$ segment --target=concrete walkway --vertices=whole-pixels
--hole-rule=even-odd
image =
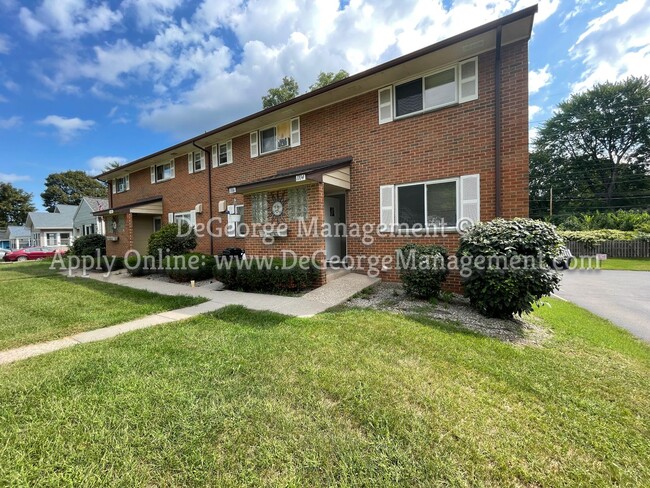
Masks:
[[[188,319],[197,315],[214,311],[229,305],[240,305],[253,310],[278,312],[287,315],[299,317],[311,317],[345,301],[360,291],[377,283],[379,279],[357,274],[348,274],[300,297],[290,297],[224,290],[220,291],[205,288],[197,288],[140,277],[132,277],[127,274],[116,273],[108,277],[93,272],[86,278],[153,292],[165,295],[183,295],[203,297],[210,300],[202,304],[148,316],[125,323],[84,332],[55,340],[21,347],[0,352],[0,365],[6,364],[85,343],[100,341],[114,337],[123,333],[171,322]]]

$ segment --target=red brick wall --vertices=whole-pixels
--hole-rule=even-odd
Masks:
[[[250,159],[249,136],[245,134],[233,140],[233,164],[212,169],[213,216],[219,216],[217,205],[221,199],[233,204],[233,195],[228,194],[228,188],[273,175],[279,170],[346,156],[353,156],[347,214],[348,223],[379,223],[379,185],[416,182],[481,173],[481,220],[489,220],[495,217],[494,126],[494,51],[479,56],[479,96],[477,100],[381,125],[378,124],[377,92],[373,91],[301,116],[301,146]],[[523,41],[502,48],[502,212],[505,217],[528,216],[528,133],[527,42]],[[130,191],[113,196],[113,206],[125,205],[141,198],[163,195],[164,223],[167,213],[191,210],[198,203],[203,203],[205,211],[196,218],[198,223],[207,223],[207,171],[188,175],[186,154],[176,158],[176,178],[170,181],[152,185],[148,169],[130,175]],[[264,246],[258,238],[241,239],[221,237],[213,239],[215,253],[227,247],[244,247],[249,254],[276,254],[284,248],[306,253],[325,246],[322,239],[280,239],[272,246]],[[347,238],[348,254],[393,254],[395,249],[414,240],[412,236],[399,235],[377,239],[372,246],[363,245],[359,238]],[[319,191],[310,191],[310,213],[318,212],[322,220],[322,186],[314,185]],[[438,242],[453,251],[457,248],[457,234],[444,237],[419,238],[420,242]],[[208,237],[199,240],[199,251],[209,252]],[[245,200],[245,221],[250,222],[250,202]],[[396,279],[395,273],[385,273],[383,279]],[[227,223],[223,215],[222,227]]]

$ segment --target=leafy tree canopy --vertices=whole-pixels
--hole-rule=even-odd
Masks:
[[[4,228],[8,225],[22,225],[25,223],[28,213],[36,210],[32,202],[32,194],[28,193],[21,189],[15,187],[10,183],[0,182],[0,228]]]
[[[349,73],[341,68],[337,73],[331,72],[320,72],[317,79],[315,83],[309,87],[309,91],[313,91],[317,89],[321,88],[335,82],[339,81],[348,77]]]
[[[105,185],[91,177],[82,171],[77,170],[51,174],[47,178],[45,184],[46,189],[41,195],[45,208],[50,212],[54,210],[55,206],[59,204],[72,205],[78,205],[81,201],[83,196],[98,197],[107,197],[107,190]]]
[[[282,84],[278,87],[269,89],[267,95],[262,97],[263,108],[266,109],[295,98],[299,93],[299,87],[297,81],[292,77],[283,76]]]
[[[530,156],[531,216],[547,216],[549,212],[550,191],[552,187],[554,213],[574,213],[579,211],[640,208],[649,208],[650,198],[650,77],[631,77],[619,82],[598,84],[588,91],[573,95],[559,105],[554,115],[542,125],[538,137],[534,140],[535,150]]]

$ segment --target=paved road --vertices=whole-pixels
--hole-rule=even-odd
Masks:
[[[650,342],[650,272],[634,271],[592,270],[575,270],[564,272],[560,290],[557,295],[612,321],[619,326],[628,330],[638,337]]]

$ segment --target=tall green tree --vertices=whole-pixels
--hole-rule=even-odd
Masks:
[[[262,96],[263,109],[269,108],[292,99],[299,95],[299,86],[296,80],[292,77],[284,76],[281,85],[278,87],[269,89],[267,95]]]
[[[649,208],[650,198],[650,77],[631,77],[619,82],[598,84],[588,91],[573,95],[567,100],[560,103],[554,115],[542,125],[530,159],[531,215],[536,217],[549,215],[552,188],[554,213],[573,213],[582,211],[627,208]]]
[[[10,183],[0,182],[0,228],[4,228],[8,225],[23,225],[27,218],[28,213],[36,210],[32,202],[32,194],[15,187]]]
[[[316,81],[316,82],[309,87],[309,91],[313,91],[317,89],[321,88],[335,82],[339,81],[348,77],[349,73],[341,68],[337,73],[331,72],[320,72]]]
[[[107,189],[105,185],[97,180],[87,175],[84,171],[75,170],[51,174],[47,177],[45,184],[46,189],[41,195],[45,207],[48,211],[52,212],[57,204],[76,205],[80,203],[83,196],[98,197],[107,197]]]

